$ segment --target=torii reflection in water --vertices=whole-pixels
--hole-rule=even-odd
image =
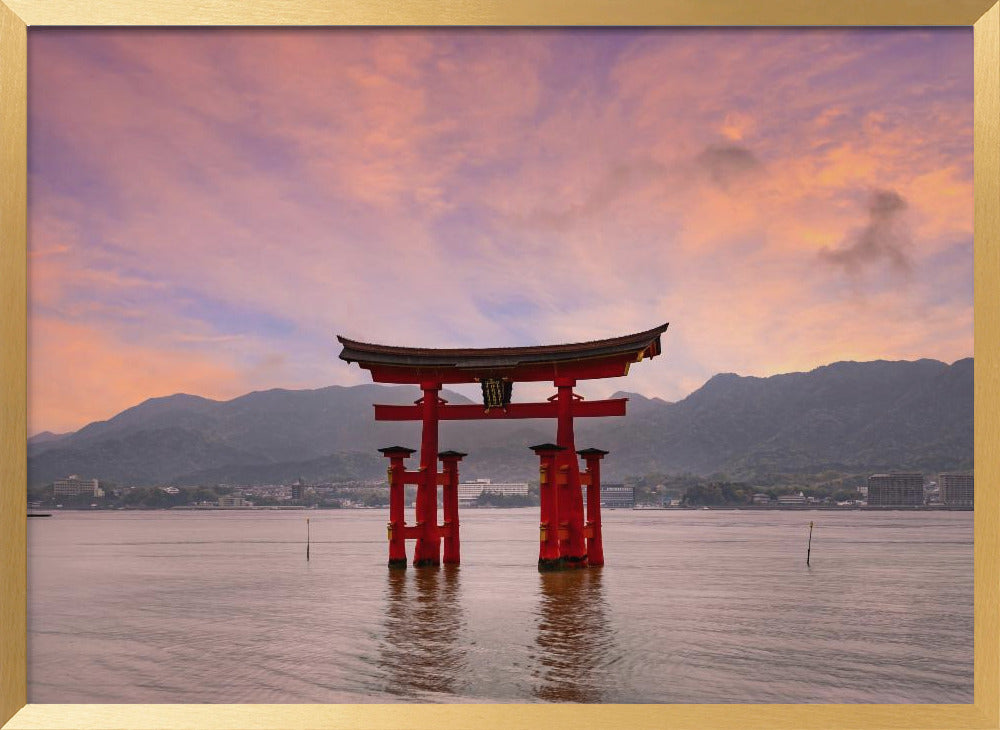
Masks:
[[[455,694],[459,692],[458,682],[466,670],[466,652],[463,647],[465,620],[459,597],[460,584],[458,566],[445,565],[442,570],[406,572],[402,571],[388,571],[386,579],[386,607],[383,637],[380,642],[380,668],[384,674],[384,690],[389,693],[411,698],[418,698],[428,693]]]
[[[537,682],[531,691],[537,699],[550,702],[598,703],[607,700],[606,694],[613,676],[611,669],[617,657],[614,632],[608,621],[602,583],[602,571],[540,572],[540,600],[538,611],[535,664],[532,675]]]

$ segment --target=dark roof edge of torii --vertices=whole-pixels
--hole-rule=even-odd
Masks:
[[[642,332],[607,339],[576,343],[519,347],[446,349],[403,347],[360,342],[338,335],[337,339],[344,346],[339,359],[359,363],[363,368],[366,364],[420,368],[430,367],[443,368],[513,367],[520,365],[567,362],[611,356],[632,354],[638,359],[655,356],[661,353],[660,337],[668,328],[669,322]]]

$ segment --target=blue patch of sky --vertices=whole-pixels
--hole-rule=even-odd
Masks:
[[[585,82],[590,88],[606,92],[611,91],[612,83],[610,76],[622,53],[638,41],[648,37],[658,37],[666,41],[664,31],[645,29],[584,28],[567,31],[549,31],[553,34],[550,38],[552,61],[540,69],[541,80],[552,90],[564,90]]]
[[[134,316],[125,318],[134,324],[146,317],[153,316],[167,301],[171,313],[207,327],[209,336],[247,336],[280,340],[289,340],[301,335],[301,324],[255,307],[226,301],[187,287],[166,285],[155,276],[140,270],[116,266],[114,275],[129,279],[134,285],[97,288],[90,286],[83,288],[65,288],[60,304],[52,307],[39,306],[33,298],[34,313],[39,314],[50,313],[62,317],[81,317],[86,319],[95,314],[103,317],[104,307],[112,308],[120,320],[126,312],[133,312]],[[96,310],[87,306],[78,314],[74,314],[77,304],[94,305]]]
[[[297,323],[251,306],[240,305],[210,296],[195,290],[179,287],[173,291],[173,305],[179,314],[205,323],[211,327],[215,334],[224,335],[250,335],[268,338],[286,338],[295,334],[299,327]]]
[[[883,75],[878,91],[880,103],[925,96],[927,92],[932,92],[936,98],[966,99],[972,102],[972,38],[970,28],[936,28],[930,31],[918,28],[889,29],[883,28],[836,30],[819,30],[803,32],[844,32],[865,52],[843,65],[838,65],[811,78],[817,88],[844,88],[849,93],[852,79],[857,79],[866,84],[872,67],[896,70],[891,76]],[[955,53],[956,48],[968,50],[964,55]],[[897,82],[889,87],[883,83],[893,79]]]
[[[478,309],[492,319],[505,321],[516,324],[541,313],[541,307],[537,304],[518,294],[506,294],[500,293],[494,296],[482,295],[473,295],[473,301]]]
[[[205,122],[210,125],[220,143],[228,145],[250,170],[250,174],[260,174],[277,183],[280,188],[289,185],[297,191],[303,187],[299,182],[302,178],[300,156],[294,143],[278,135],[262,131],[259,124],[253,120],[240,119],[234,120],[223,120],[208,118]],[[200,182],[216,189],[224,188],[228,181],[225,176],[219,177],[210,169],[205,169],[198,160],[191,160],[191,173]]]
[[[120,50],[113,42],[121,36],[121,28],[29,28],[28,37],[28,50],[29,78],[31,78],[31,67],[40,62],[40,54],[45,54],[58,47],[60,57],[66,58],[72,55],[76,58],[75,64],[89,66],[106,74],[121,74],[123,70],[121,62]]]
[[[963,240],[957,240],[951,245],[920,261],[915,272],[915,278],[923,283],[922,299],[929,305],[939,305],[953,303],[965,303],[971,306],[974,300],[974,269],[973,240],[971,235]]]
[[[543,99],[536,111],[534,122],[540,123],[551,113],[553,105],[561,105],[567,93],[579,94],[600,104],[618,102],[619,93],[612,74],[622,54],[637,42],[658,32],[647,29],[620,29],[587,28],[568,31],[549,31],[553,34],[549,39],[551,51],[550,62],[539,67],[539,77],[545,89],[542,95]],[[547,105],[544,100],[552,100]]]
[[[122,200],[117,189],[109,183],[104,171],[97,166],[88,163],[75,142],[57,133],[58,125],[48,121],[46,115],[37,115],[29,112],[29,129],[27,149],[28,169],[28,206],[32,207],[42,190],[39,186],[44,186],[45,190],[80,202],[92,209],[116,208]]]

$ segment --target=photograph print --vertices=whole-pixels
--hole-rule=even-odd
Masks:
[[[37,703],[750,703],[964,704],[973,702],[973,121],[972,28],[887,29],[446,28],[200,29],[44,28],[28,30],[28,702]]]

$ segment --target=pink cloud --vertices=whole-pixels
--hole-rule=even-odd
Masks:
[[[971,241],[971,103],[960,75],[971,44],[953,43],[948,54],[930,60],[914,54],[938,36],[926,34],[667,32],[616,36],[615,52],[591,58],[601,34],[575,41],[560,31],[246,31],[46,31],[32,37],[32,109],[36,146],[31,201],[32,305],[39,314],[38,372],[94,336],[89,358],[97,346],[177,365],[119,387],[37,386],[37,413],[62,423],[94,417],[148,387],[220,396],[238,388],[363,382],[362,374],[337,362],[333,334],[428,346],[515,344],[594,339],[671,321],[665,359],[635,370],[627,382],[589,385],[593,393],[621,387],[674,399],[719,370],[763,374],[852,359],[971,355],[971,287],[961,247]],[[918,272],[907,282],[876,262],[856,282],[824,263],[819,251],[839,249],[866,223],[866,200],[873,189],[891,190],[906,200],[907,251]],[[945,272],[953,297],[920,276],[921,266]]]

